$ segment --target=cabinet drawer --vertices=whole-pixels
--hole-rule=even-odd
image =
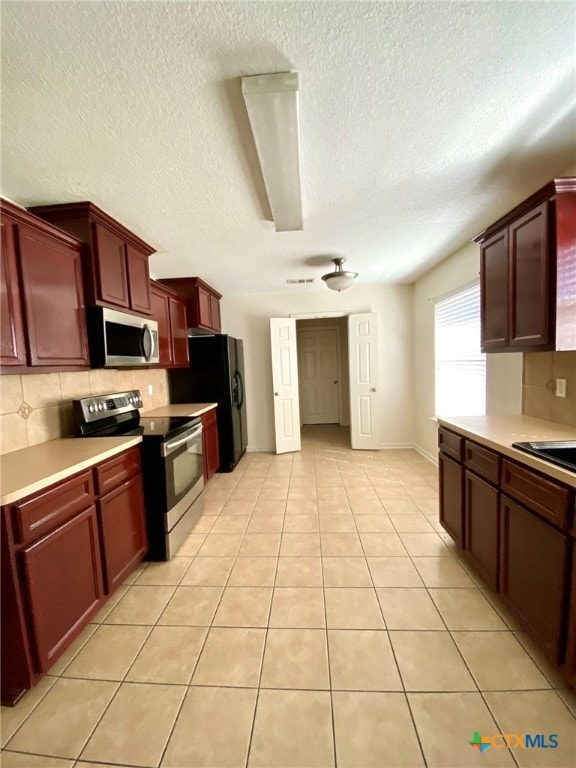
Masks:
[[[465,440],[464,462],[467,468],[486,480],[498,486],[499,480],[500,458],[498,454],[490,450],[471,441]]]
[[[440,426],[438,434],[438,440],[439,450],[460,462],[463,460],[464,442],[464,438],[459,435]]]
[[[13,507],[15,520],[15,537],[19,543],[26,543],[48,532],[91,505],[94,499],[94,490],[91,471],[88,470],[60,483],[56,486],[42,493],[36,495],[30,499]]]
[[[103,463],[95,468],[97,483],[98,494],[101,495],[111,490],[125,481],[132,476],[139,473],[141,470],[140,455],[139,448],[135,447]]]
[[[568,506],[570,493],[568,489],[555,483],[528,469],[504,460],[502,468],[501,490],[513,498],[522,502],[528,507],[562,528],[566,527],[568,523]]]

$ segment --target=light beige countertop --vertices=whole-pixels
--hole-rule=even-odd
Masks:
[[[172,404],[160,407],[140,413],[145,417],[191,417],[198,416],[212,409],[217,407],[217,403],[198,403],[176,404]]]
[[[576,488],[576,473],[512,447],[513,442],[563,441],[576,440],[576,428],[521,415],[493,416],[471,416],[438,418],[438,424],[462,434],[515,460]]]
[[[73,438],[57,439],[8,453],[0,456],[1,489],[0,505],[14,503],[30,495],[124,451],[142,441],[140,436],[129,437]]]

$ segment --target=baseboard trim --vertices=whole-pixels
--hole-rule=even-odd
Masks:
[[[414,449],[433,464],[438,467],[438,459],[436,455],[433,455],[421,447],[415,444]]]
[[[412,449],[415,447],[413,443],[382,443],[378,450],[389,450],[408,449]]]

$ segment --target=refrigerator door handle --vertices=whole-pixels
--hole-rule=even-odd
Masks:
[[[235,376],[237,382],[237,386],[236,388],[239,394],[238,396],[238,400],[236,404],[239,409],[241,409],[244,403],[244,387],[242,377],[239,371],[236,371]]]

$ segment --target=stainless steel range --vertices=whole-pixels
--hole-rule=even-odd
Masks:
[[[139,390],[89,397],[73,401],[75,432],[78,436],[91,437],[141,435],[143,439],[141,448],[149,546],[148,560],[168,560],[173,557],[202,513],[203,507],[203,468],[201,419],[185,417],[142,417],[139,412],[142,402]]]

